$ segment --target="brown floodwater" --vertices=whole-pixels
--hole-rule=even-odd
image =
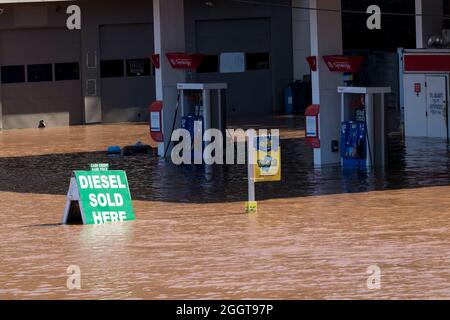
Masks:
[[[0,298],[7,299],[264,299],[420,299],[450,299],[450,163],[446,143],[438,140],[414,139],[405,143],[393,138],[390,144],[390,167],[370,173],[362,171],[345,171],[335,167],[313,169],[310,150],[305,147],[301,118],[278,117],[260,125],[282,128],[283,164],[283,182],[258,185],[259,213],[254,215],[243,214],[246,195],[245,166],[225,166],[206,171],[201,167],[176,167],[166,161],[143,155],[132,157],[110,157],[104,152],[108,146],[133,144],[138,140],[148,143],[148,126],[139,124],[104,125],[7,131],[0,133]],[[112,169],[126,169],[133,197],[137,221],[99,226],[60,226],[71,170],[85,169],[93,162],[109,162]],[[72,291],[66,288],[67,269],[71,264],[81,267],[81,291]],[[382,272],[381,289],[373,291],[367,288],[367,267],[378,265]],[[248,122],[235,126],[254,127],[258,125]]]

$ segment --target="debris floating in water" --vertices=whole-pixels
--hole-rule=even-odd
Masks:
[[[107,150],[108,154],[117,155],[117,154],[121,154],[121,150],[122,151],[120,146],[109,146]]]
[[[126,145],[123,149],[123,155],[126,156],[132,156],[138,154],[151,154],[153,149],[152,150],[151,146],[144,144],[140,141],[137,141],[136,144],[127,146]]]

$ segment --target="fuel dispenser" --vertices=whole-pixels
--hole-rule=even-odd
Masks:
[[[341,163],[344,168],[368,168],[376,166],[384,167],[385,163],[386,152],[385,111],[384,95],[391,92],[391,88],[385,87],[339,87],[338,91],[341,95],[341,118],[340,141],[340,149]]]
[[[204,130],[205,132],[203,111],[204,107],[202,98],[204,97],[200,91],[186,91],[186,96],[188,105],[188,109],[187,116],[182,113],[181,122],[181,128],[189,131],[191,138],[191,143],[194,147],[194,139],[197,137],[202,137]],[[204,145],[202,142],[202,146],[204,149]],[[191,149],[194,150],[194,148]]]
[[[367,152],[366,147],[367,143],[366,134],[366,126],[365,122],[356,122],[351,121],[347,122],[343,122],[341,128],[341,136],[340,140],[342,148],[341,149],[341,156],[343,163],[343,167],[357,167],[361,168],[366,166]]]
[[[367,136],[366,113],[365,98],[364,94],[354,98],[356,99],[350,101],[351,110],[350,111],[351,120],[342,122],[341,127],[340,142],[341,148],[340,152],[344,168],[345,167],[366,167],[366,161],[368,153],[368,149]]]
[[[179,83],[177,86],[181,119],[180,127],[189,131],[192,139],[192,144],[194,147],[194,138],[199,137],[203,140],[203,134],[210,129],[217,129],[225,135],[226,125],[226,96],[227,84],[223,83]],[[203,141],[201,151],[193,148],[193,159],[203,159],[203,151],[206,145]]]

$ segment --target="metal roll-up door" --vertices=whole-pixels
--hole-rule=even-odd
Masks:
[[[125,24],[123,25],[106,25],[100,27],[101,43],[101,84],[102,116],[103,122],[111,123],[118,122],[125,122],[148,121],[148,107],[155,98],[155,84],[154,69],[151,63],[151,56],[154,51],[154,43],[153,24]]]
[[[70,31],[64,28],[43,28],[39,29],[5,30],[0,32],[0,46],[2,121],[4,129],[37,127],[40,121],[44,120],[47,126],[63,126],[83,123],[82,90],[80,76],[80,31]]]
[[[231,117],[245,115],[258,115],[271,114],[273,107],[272,74],[270,61],[271,57],[271,33],[270,18],[255,19],[196,21],[196,47],[198,52],[206,55],[205,67],[200,69],[197,75],[197,82],[224,82],[228,84],[227,115]],[[220,73],[220,53],[244,53],[246,63],[244,72]]]

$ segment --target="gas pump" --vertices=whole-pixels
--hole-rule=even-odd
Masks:
[[[204,120],[203,115],[203,106],[202,97],[199,93],[194,91],[192,92],[187,91],[186,94],[187,99],[190,105],[188,108],[187,115],[183,115],[181,119],[181,128],[188,130],[191,134],[192,138],[194,135],[194,128],[195,124],[196,124],[203,128],[203,124]]]
[[[359,99],[354,100],[350,103],[353,109],[352,115],[352,119],[341,124],[341,134],[340,143],[342,147],[341,150],[341,156],[344,167],[356,167],[360,168],[366,166],[367,152],[367,131],[364,99],[365,101],[365,96],[361,95]]]
[[[341,95],[341,118],[340,141],[340,150],[341,162],[343,167],[360,168],[370,168],[376,166],[384,167],[386,158],[386,141],[384,96],[392,91],[390,87],[339,87],[338,91]]]
[[[342,123],[341,130],[341,158],[343,159],[343,163],[344,167],[365,167],[365,161],[367,157],[366,146],[366,126],[364,122],[358,122],[350,121]]]
[[[178,83],[177,87],[179,94],[181,117],[180,127],[190,132],[192,141],[193,159],[203,159],[203,151],[207,145],[203,138],[204,133],[210,129],[217,129],[225,135],[226,125],[226,94],[227,84],[223,83]],[[202,139],[202,144],[196,144],[194,139]],[[193,148],[197,145],[201,145],[201,148]]]
[[[187,110],[188,115],[182,116],[181,121],[181,128],[186,130],[190,133],[191,139],[191,144],[192,156],[195,160],[195,152],[194,143],[196,137],[202,137],[204,130],[203,105],[202,96],[199,92],[195,91],[185,91],[186,99],[188,103]],[[205,145],[202,141],[202,148],[204,149]]]

